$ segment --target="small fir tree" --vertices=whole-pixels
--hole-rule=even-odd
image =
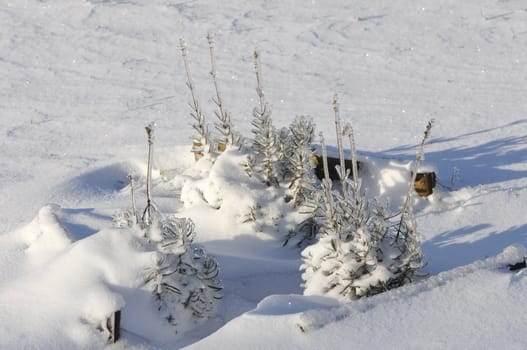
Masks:
[[[135,195],[132,178],[129,176],[132,197],[132,209],[118,212],[113,219],[117,227],[124,228],[132,228],[139,231],[145,240],[145,245],[156,252],[151,266],[146,267],[148,273],[145,279],[145,287],[151,292],[159,310],[164,318],[171,324],[175,326],[177,332],[191,329],[192,325],[206,319],[214,314],[217,302],[221,297],[222,286],[218,277],[219,273],[219,268],[215,259],[207,254],[204,248],[191,244],[196,234],[194,223],[189,218],[179,218],[173,215],[165,216],[154,206],[151,194],[151,177],[153,158],[153,123],[146,127],[148,139],[148,159],[146,189],[147,204],[143,212],[142,221],[138,220],[135,208]]]
[[[151,290],[158,305],[159,310],[167,321],[176,327],[185,327],[189,323],[196,323],[213,315],[216,305],[216,300],[221,298],[222,287],[218,278],[219,270],[216,260],[212,257],[207,255],[206,251],[201,247],[195,247],[190,244],[195,236],[194,223],[189,219],[170,216],[155,222],[151,230],[159,230],[158,235],[162,238],[158,243],[159,252],[156,260],[150,270],[145,285]]]
[[[274,185],[278,185],[277,166],[279,158],[279,151],[280,147],[276,130],[272,124],[271,111],[269,106],[265,101],[261,77],[261,69],[259,59],[259,55],[257,51],[254,52],[255,69],[257,84],[256,92],[259,98],[259,105],[253,109],[252,131],[254,135],[254,139],[252,147],[254,151],[261,159],[259,165],[263,178],[264,183],[268,186]]]
[[[317,235],[317,242],[305,248],[302,252],[303,263],[300,269],[304,271],[302,277],[304,281],[304,294],[309,295],[321,295],[338,296],[341,284],[340,277],[338,272],[342,267],[343,262],[340,258],[342,254],[342,250],[340,236],[340,231],[341,227],[339,217],[339,213],[337,213],[335,199],[329,174],[325,142],[322,132],[320,134],[324,175],[321,185],[321,189],[315,194],[315,198],[320,201],[316,207],[317,211],[315,214],[320,228]]]
[[[293,176],[292,166],[291,161],[291,157],[294,151],[291,139],[292,136],[289,128],[285,127],[282,127],[277,134],[277,164],[276,162],[277,175],[279,182],[283,182],[289,179]]]
[[[290,151],[288,155],[288,161],[292,179],[289,187],[292,188],[294,205],[297,206],[303,204],[313,191],[316,183],[315,177],[313,171],[313,159],[314,155],[311,144],[314,137],[314,126],[311,119],[304,116],[296,117],[290,127],[291,136],[290,141]]]
[[[415,220],[411,207],[411,189],[400,214],[396,218],[397,224],[390,223],[394,216],[388,216],[387,206],[380,205],[375,201],[368,201],[361,192],[357,169],[357,159],[351,126],[346,127],[344,132],[349,137],[352,159],[353,179],[348,178],[349,170],[345,168],[342,146],[337,100],[334,99],[335,124],[337,129],[340,166],[337,170],[340,177],[340,190],[333,189],[329,180],[324,140],[321,136],[322,154],[325,178],[322,182],[322,187],[314,197],[320,201],[316,215],[320,227],[316,243],[308,247],[302,252],[303,262],[302,266],[305,294],[323,294],[346,300],[351,300],[379,293],[412,281],[416,271],[423,267],[422,254],[417,238]],[[414,168],[414,174],[423,155],[423,146],[430,133],[431,124],[429,122]],[[413,177],[409,186],[413,186]]]

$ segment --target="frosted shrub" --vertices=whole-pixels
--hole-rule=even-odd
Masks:
[[[255,50],[254,55],[255,72],[257,83],[256,91],[259,98],[259,105],[253,109],[252,131],[254,135],[254,139],[251,147],[258,157],[256,161],[257,170],[260,170],[263,178],[263,182],[268,186],[274,185],[278,185],[277,168],[280,147],[279,143],[278,134],[272,123],[271,112],[269,105],[265,102],[263,89],[262,85],[261,68],[259,61],[259,54]]]
[[[292,179],[290,184],[293,194],[294,205],[297,206],[305,202],[309,195],[313,192],[316,181],[313,171],[312,159],[314,155],[311,146],[314,136],[314,126],[311,119],[303,116],[295,118],[290,127],[291,135],[291,144],[289,147],[290,151],[287,155],[289,160],[288,164],[290,169]]]
[[[255,108],[253,114],[254,118],[252,122],[254,135],[253,148],[258,157],[256,160],[256,169],[259,170],[263,177],[263,181],[267,186],[276,185],[278,184],[276,165],[278,160],[278,149],[277,134],[271,120],[269,107],[265,106],[261,111]]]
[[[353,179],[348,178],[349,171],[345,167],[342,149],[340,123],[336,101],[334,102],[340,165],[337,170],[340,176],[340,190],[333,189],[329,176],[324,140],[321,134],[325,178],[315,197],[321,202],[316,206],[314,215],[319,226],[316,243],[304,249],[302,253],[303,263],[301,267],[306,295],[327,295],[343,300],[351,300],[379,293],[412,281],[416,271],[423,267],[422,253],[418,242],[415,221],[411,208],[412,186],[409,191],[401,212],[397,215],[390,215],[385,207],[374,201],[369,201],[361,192],[356,163],[356,157],[351,126],[346,131],[350,139],[350,148],[352,155]],[[422,158],[424,144],[429,136],[431,124],[429,122],[416,161],[415,170]],[[414,185],[412,180],[409,186]]]
[[[159,230],[160,240],[157,245],[158,251],[156,260],[150,270],[146,285],[152,292],[162,316],[175,326],[178,331],[183,331],[213,315],[216,307],[216,301],[221,298],[222,285],[218,279],[219,270],[216,260],[207,254],[204,248],[191,245],[195,234],[194,223],[189,219],[170,216],[156,223],[149,230]]]
[[[114,217],[115,226],[122,228],[131,228],[144,239],[144,246],[153,251],[154,258],[151,265],[145,267],[147,274],[144,285],[152,294],[157,308],[163,317],[171,324],[175,326],[177,332],[181,332],[191,329],[196,324],[214,315],[217,300],[221,298],[222,287],[218,278],[219,268],[215,259],[207,254],[204,248],[191,244],[196,234],[194,223],[189,218],[179,218],[174,215],[165,216],[157,209],[151,196],[153,152],[153,123],[146,128],[148,144],[148,160],[146,182],[146,195],[147,203],[140,221],[136,208],[134,185],[132,176],[129,176],[132,202],[132,209],[118,211]]]
[[[151,265],[146,267],[147,275],[145,282],[145,288],[151,292],[156,306],[162,317],[175,327],[176,332],[184,332],[214,315],[217,307],[218,300],[222,297],[221,293],[222,287],[219,277],[219,267],[216,260],[207,254],[205,249],[192,243],[196,234],[194,224],[189,218],[179,218],[173,215],[163,218],[159,214],[154,217],[151,224],[146,226],[142,223],[137,224],[130,210],[124,210],[117,213],[114,217],[114,222],[117,227],[125,228],[127,227],[139,230],[141,236],[145,238],[145,246],[154,250],[154,258]]]
[[[284,211],[297,212],[294,217],[303,221],[290,231],[285,240],[285,245],[294,238],[298,247],[316,241],[302,251],[302,265],[305,294],[321,294],[349,300],[375,294],[411,281],[416,271],[422,267],[422,253],[418,244],[414,218],[410,204],[415,177],[409,182],[409,189],[401,212],[394,215],[376,201],[369,199],[361,190],[361,183],[358,172],[357,159],[351,126],[341,127],[337,95],[333,101],[337,145],[340,164],[336,168],[340,181],[335,187],[330,179],[325,143],[321,135],[322,153],[325,178],[320,182],[314,177],[313,148],[314,126],[311,119],[302,116],[295,118],[289,128],[276,129],[273,124],[269,104],[265,101],[259,53],[254,51],[254,64],[257,87],[258,105],[253,109],[252,131],[254,138],[247,149],[242,152],[243,160],[238,162],[248,176],[259,179],[268,186],[274,186],[273,190],[263,191],[257,186],[249,186],[252,197],[248,201],[245,185],[240,185],[242,196],[225,196],[225,186],[230,187],[229,193],[233,193],[234,179],[232,168],[227,171],[221,165],[234,163],[236,149],[225,152],[223,148],[235,143],[229,114],[224,109],[217,81],[213,38],[210,33],[208,37],[211,61],[211,71],[216,95],[214,99],[217,109],[218,152],[213,157],[206,181],[197,181],[192,193],[198,193],[206,203],[217,209],[227,209],[226,201],[234,201],[236,207],[246,207],[243,213],[233,210],[235,220],[241,220],[242,224],[255,223],[254,227],[279,226],[278,221],[285,217]],[[165,268],[166,263],[176,259],[170,256],[185,256],[178,253],[165,252],[158,264],[158,295],[160,300],[179,299],[182,292],[179,286],[186,283],[187,274],[172,276],[173,271]],[[202,287],[189,287],[192,292],[186,294],[185,300],[197,300],[206,305],[210,297]],[[197,122],[200,139],[204,140],[206,127],[200,123],[204,120],[197,117],[199,104],[193,103],[193,117]],[[348,136],[351,154],[351,169],[347,169],[344,154],[343,139]],[[164,223],[160,234],[167,239],[167,232],[180,230],[180,223]],[[431,125],[428,125],[412,175],[415,175]],[[177,240],[179,249],[185,248],[184,234],[180,234]],[[277,214],[271,207],[271,202],[283,211]],[[283,198],[282,203],[275,202],[276,198]],[[206,311],[207,307],[200,307],[196,310]],[[168,312],[168,318],[173,316],[174,312]],[[127,222],[127,216],[120,220]]]
[[[196,160],[200,159],[208,149],[209,140],[210,136],[208,130],[207,124],[194,88],[194,84],[191,75],[188,59],[187,47],[185,41],[181,38],[180,43],[182,52],[182,56],[185,68],[187,79],[186,83],[191,95],[191,102],[188,104],[191,108],[191,116],[194,121],[192,125],[197,134],[193,137],[193,147],[192,151],[195,155]]]

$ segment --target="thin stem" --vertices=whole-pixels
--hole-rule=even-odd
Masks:
[[[339,175],[342,187],[343,194],[345,198],[347,197],[346,184],[347,171],[346,171],[344,155],[342,141],[342,137],[340,116],[338,100],[338,96],[336,93],[333,98],[333,107],[335,123],[336,134],[337,146],[339,155],[340,167]]]
[[[328,164],[327,157],[327,151],[323,133],[321,132],[319,133],[322,151],[323,164],[324,174],[324,179],[322,180],[325,193],[326,199],[328,203],[329,211],[329,216],[333,221],[334,217],[333,198],[331,192],[331,185],[332,183],[329,174]]]
[[[420,147],[416,155],[416,160],[412,172],[412,177],[410,182],[408,188],[403,206],[401,212],[401,217],[398,225],[397,232],[395,239],[397,241],[401,232],[405,217],[408,213],[408,209],[411,204],[411,200],[413,192],[417,171],[422,160],[424,155],[424,146],[430,135],[434,120],[432,118],[427,124],[422,141],[421,142]],[[405,240],[407,237],[407,233],[405,233]]]
[[[147,204],[144,210],[142,218],[143,222],[149,226],[152,222],[152,211],[151,188],[151,183],[153,156],[153,129],[154,125],[153,123],[144,128],[147,134],[148,146],[148,156],[147,173],[146,186]]]
[[[216,61],[214,48],[215,48],[214,36],[210,31],[207,36],[207,39],[209,44],[209,48],[211,65],[211,69],[210,73],[212,77],[216,95],[216,101],[215,101],[218,106],[221,115],[223,116],[224,114],[222,101],[220,92],[218,87],[217,80]]]
[[[190,91],[192,100],[191,108],[194,110],[192,115],[196,120],[196,124],[193,125],[196,130],[199,134],[200,138],[199,142],[203,145],[208,145],[208,137],[205,123],[205,119],[201,109],[199,101],[195,95],[194,84],[192,79],[191,74],[188,58],[187,46],[184,40],[180,39],[181,50],[187,78],[186,84]]]
[[[262,83],[261,67],[260,60],[260,55],[259,53],[255,48],[253,56],[254,58],[255,71],[257,83],[257,87],[256,89],[259,99],[260,115],[263,115],[265,111],[265,104],[264,93]]]
[[[349,140],[351,156],[352,168],[352,172],[353,190],[355,198],[356,203],[358,206],[359,198],[359,187],[358,172],[358,168],[357,155],[355,145],[353,127],[349,124],[347,124],[344,129],[343,134],[347,134]]]
[[[135,194],[133,179],[132,175],[128,175],[128,179],[130,183],[131,192],[132,208],[135,223],[137,224],[139,223],[137,215],[136,205]]]
[[[215,44],[213,35],[210,31],[207,36],[209,46],[211,65],[211,71],[210,73],[212,77],[216,95],[217,96],[213,99],[219,110],[216,114],[220,122],[220,124],[216,126],[223,135],[224,139],[219,142],[221,143],[226,143],[222,146],[226,146],[233,143],[233,136],[231,131],[230,118],[229,114],[225,111],[223,107],[223,103],[217,81],[216,61],[214,47],[215,49]]]

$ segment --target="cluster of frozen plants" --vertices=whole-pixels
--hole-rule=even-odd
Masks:
[[[223,104],[216,74],[213,36],[209,35],[211,74],[215,89],[216,121],[214,125],[215,132],[210,132],[199,102],[191,76],[186,45],[181,41],[182,55],[187,75],[187,83],[191,96],[190,106],[195,134],[193,141],[194,165],[188,170],[192,175],[179,174],[172,180],[181,192],[181,200],[186,207],[205,204],[243,228],[244,232],[267,233],[287,244],[295,244],[301,251],[305,295],[324,295],[347,301],[376,294],[412,281],[424,264],[412,209],[413,182],[433,123],[428,123],[408,184],[408,189],[401,208],[396,213],[389,209],[388,198],[371,198],[363,191],[351,125],[341,126],[338,101],[335,95],[333,106],[338,151],[337,180],[330,179],[327,150],[322,132],[319,145],[315,145],[315,127],[309,117],[297,116],[289,127],[278,129],[273,125],[270,106],[265,100],[258,52],[254,53],[258,103],[253,112],[253,138],[245,138],[235,133],[230,117]],[[154,297],[160,312],[174,326],[194,324],[213,315],[221,295],[218,263],[201,247],[193,244],[195,229],[192,219],[166,215],[157,210],[151,195],[153,151],[153,124],[146,127],[148,139],[148,163],[146,181],[146,208],[141,212],[137,211],[132,176],[130,181],[132,208],[118,213],[114,218],[117,226],[135,230],[156,253],[156,260],[150,269],[145,284]],[[343,139],[348,139],[351,162],[345,160]],[[322,180],[316,178],[314,170],[317,165],[324,170]]]

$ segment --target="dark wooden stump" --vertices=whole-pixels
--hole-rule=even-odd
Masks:
[[[422,173],[417,173],[414,185],[415,190],[419,196],[426,197],[432,194],[436,184],[436,176],[435,172],[420,172]],[[339,158],[329,157],[327,159],[329,176],[331,180],[336,181],[341,180],[335,167],[340,164]],[[315,170],[315,174],[319,180],[323,180],[324,176],[323,161],[321,156],[315,155],[312,160],[316,165]],[[345,163],[346,169],[352,169],[352,163],[350,159],[345,159]],[[356,163],[359,171],[362,167],[361,161]],[[352,178],[354,174],[350,173],[350,177]]]
[[[425,172],[423,173],[417,173],[415,179],[414,186],[415,190],[419,196],[425,197],[431,195],[436,184],[436,176],[435,172]]]
[[[193,143],[192,152],[194,153],[195,161],[197,161],[203,157],[203,147],[202,143],[197,141],[193,141]]]
[[[327,157],[329,175],[330,179],[335,181],[340,179],[340,178],[336,169],[336,166],[341,164],[339,158]],[[315,170],[315,174],[320,181],[324,178],[324,172],[323,161],[321,156],[314,156],[314,161],[316,164]],[[352,165],[352,161],[345,158],[345,167],[350,170],[350,177],[353,177],[353,174],[351,173]],[[357,162],[357,166],[360,171],[361,166],[361,162]]]
[[[107,329],[110,335],[109,336],[109,340],[108,338],[109,343],[116,343],[120,338],[120,326],[121,314],[121,310],[117,310],[107,319],[106,324]]]
[[[514,271],[519,270],[527,267],[526,260],[525,259],[524,261],[513,264],[509,264],[508,267],[510,271]]]

